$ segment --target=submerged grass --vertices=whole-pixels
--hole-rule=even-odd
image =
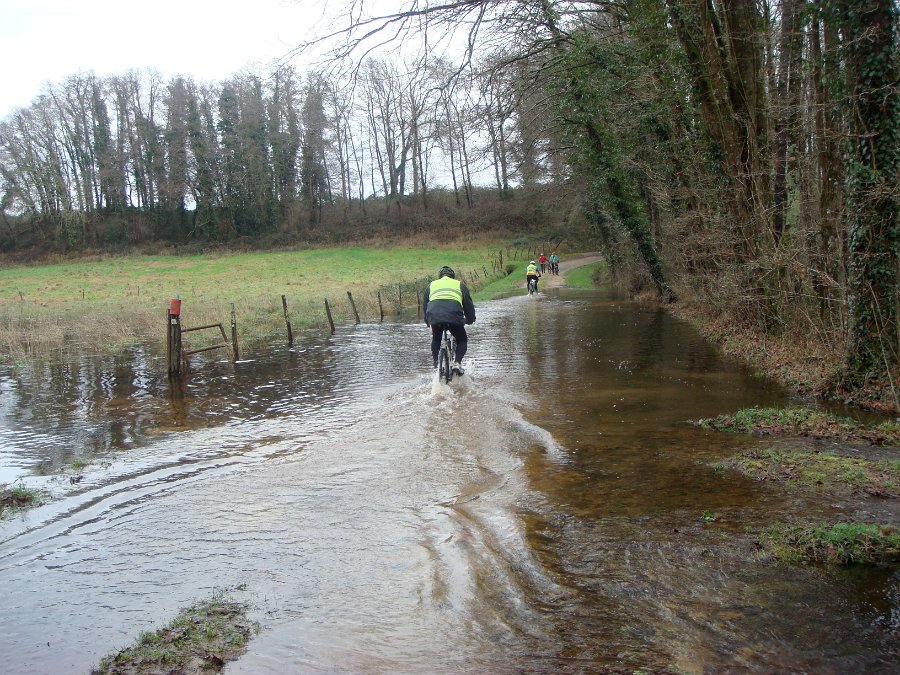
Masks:
[[[6,485],[0,485],[0,518],[6,517],[24,509],[39,505],[41,502],[42,494],[38,491],[29,489],[24,486],[20,480],[10,486]]]
[[[827,452],[790,450],[770,448],[761,450],[749,450],[717,464],[716,468],[732,468],[759,480],[767,480],[805,487],[821,486],[825,488],[846,487],[878,497],[896,498],[900,493],[900,461],[895,460],[873,461],[858,457],[849,457]]]
[[[790,564],[823,563],[845,566],[856,564],[880,564],[900,562],[900,531],[891,525],[864,523],[840,523],[832,524],[820,523],[805,525],[776,524],[762,531],[759,538],[760,547],[782,562]]]
[[[133,645],[102,659],[98,667],[92,671],[93,675],[152,673],[177,673],[188,674],[208,672],[220,672],[229,661],[233,661],[243,654],[250,639],[259,627],[246,619],[247,605],[229,600],[221,592],[209,600],[198,603],[181,611],[172,622],[157,631],[142,633]]]
[[[362,320],[380,317],[376,291],[382,288],[382,308],[387,316],[416,309],[416,291],[446,263],[465,276],[474,290],[500,275],[493,264],[503,246],[493,241],[465,242],[445,247],[348,247],[295,251],[223,253],[181,256],[132,256],[48,265],[15,266],[0,270],[0,362],[14,363],[36,359],[52,359],[74,350],[117,350],[130,344],[165,343],[165,313],[170,298],[181,297],[184,327],[223,322],[227,331],[233,306],[241,342],[263,340],[286,333],[281,295],[286,295],[291,323],[295,329],[327,327],[323,301],[328,298],[337,323],[353,320],[347,292],[351,290]]]
[[[732,415],[721,415],[715,418],[700,420],[700,427],[721,431],[770,435],[785,435],[806,436],[818,438],[833,438],[851,441],[862,441],[877,445],[900,445],[900,425],[896,421],[890,420],[874,426],[868,426],[854,420],[803,407],[781,408],[755,408],[741,409]]]

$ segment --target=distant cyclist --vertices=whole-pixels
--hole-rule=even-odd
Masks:
[[[552,253],[549,258],[550,271],[554,274],[559,275],[559,257],[556,253]]]
[[[441,341],[445,329],[449,330],[456,341],[455,360],[451,367],[459,376],[464,374],[461,363],[467,350],[467,335],[464,325],[470,325],[476,321],[475,308],[468,288],[462,281],[456,280],[454,269],[444,265],[439,271],[439,278],[431,283],[424,293],[423,310],[426,325],[431,327],[432,335],[431,348],[433,359],[433,367],[437,367]]]
[[[546,270],[548,262],[548,259],[543,253],[539,256],[538,261],[540,265],[540,271],[542,275]]]
[[[534,292],[538,292],[537,291],[538,280],[541,275],[536,263],[533,259],[529,264],[526,269],[526,281],[529,285],[533,280],[534,286]]]

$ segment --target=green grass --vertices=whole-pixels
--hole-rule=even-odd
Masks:
[[[599,270],[606,270],[606,261],[600,261],[600,262],[573,269],[567,274],[567,285],[572,288],[592,288],[596,286],[594,279]]]
[[[223,593],[217,593],[213,598],[182,610],[169,624],[158,630],[141,633],[133,644],[117,653],[103,658],[97,668],[91,672],[96,675],[134,673],[179,672],[220,672],[228,661],[233,661],[246,651],[246,646],[254,632],[260,628],[246,619],[247,605],[228,600]]]
[[[795,525],[776,524],[760,532],[759,545],[780,561],[789,564],[822,563],[839,565],[896,563],[900,561],[900,531],[895,527],[882,524],[850,523]]]
[[[770,448],[762,450],[749,450],[716,465],[716,467],[732,468],[756,479],[779,482],[805,487],[820,486],[826,488],[845,486],[879,497],[897,497],[900,492],[900,460],[871,461],[861,457],[849,457],[827,452],[815,452]]]
[[[527,262],[517,261],[513,261],[505,264],[507,275],[495,280],[474,292],[473,293],[473,300],[477,302],[500,298],[518,294],[523,294],[525,291],[524,287],[525,273],[527,266]]]
[[[473,292],[501,274],[492,267],[503,244],[487,241],[462,243],[451,247],[353,247],[271,252],[222,253],[182,256],[132,256],[48,265],[18,266],[0,270],[0,363],[65,357],[65,350],[115,351],[126,345],[151,342],[165,348],[165,313],[170,298],[182,298],[182,326],[187,327],[223,322],[227,333],[233,306],[241,345],[285,336],[286,330],[281,295],[285,296],[293,329],[324,329],[327,325],[323,302],[327,297],[337,324],[355,321],[346,292],[351,291],[362,321],[379,319],[378,293],[387,317],[416,311],[416,292],[446,264],[465,277]],[[190,348],[206,346],[202,334],[192,333]]]
[[[379,248],[369,247],[331,248],[297,251],[226,253],[183,256],[132,256],[50,265],[16,266],[0,270],[0,305],[23,302],[41,305],[65,304],[79,302],[100,306],[125,301],[164,307],[169,298],[179,295],[187,301],[197,299],[233,301],[249,297],[262,298],[285,293],[298,297],[307,292],[318,294],[374,287],[396,281],[435,275],[440,267],[446,264],[461,272],[476,270],[482,275],[482,267],[496,257],[501,245],[490,243],[449,249],[402,247]]]
[[[850,441],[863,441],[876,445],[900,445],[900,425],[893,421],[888,421],[872,426],[868,426],[851,419],[833,415],[829,413],[802,407],[782,408],[754,408],[742,409],[731,415],[722,415],[712,419],[700,420],[700,427],[721,431],[744,433],[759,433],[773,435],[793,435],[823,438],[837,438]]]
[[[525,293],[525,279],[528,260],[514,260],[506,264],[506,268],[509,272],[508,276],[493,281],[473,294],[473,299],[477,301],[483,301]],[[569,271],[566,276],[566,286],[580,288],[594,288],[593,277],[596,270],[605,268],[605,260],[596,263],[579,267]],[[572,253],[567,256],[574,259],[580,254]]]

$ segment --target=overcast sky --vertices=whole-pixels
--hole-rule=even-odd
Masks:
[[[191,75],[202,81],[219,81],[247,66],[261,65],[264,72],[270,59],[282,57],[296,43],[330,26],[321,16],[326,0],[89,0],[0,0],[0,62],[4,74],[0,78],[0,120],[16,108],[27,106],[41,90],[44,82],[59,83],[68,75],[92,71],[101,76],[120,74],[132,69],[154,68],[166,76],[177,74]]]

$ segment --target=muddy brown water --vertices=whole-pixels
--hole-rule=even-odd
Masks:
[[[179,608],[223,588],[251,604],[262,631],[228,673],[339,672],[595,672],[608,667],[683,672],[891,672],[898,664],[900,576],[896,570],[832,571],[776,567],[757,558],[753,532],[776,520],[803,516],[900,518],[883,502],[864,513],[857,502],[795,498],[774,486],[714,470],[715,460],[773,440],[706,432],[687,422],[748,406],[793,404],[785,392],[724,359],[683,322],[603,293],[554,289],[532,298],[521,296],[482,304],[471,337],[467,375],[447,388],[434,383],[429,364],[427,328],[413,320],[343,328],[333,337],[304,335],[297,350],[275,345],[235,364],[207,354],[180,386],[169,386],[162,357],[149,351],[0,374],[0,482],[22,479],[54,494],[47,504],[0,524],[0,671],[20,673],[86,672],[105,655],[171,619]],[[81,474],[61,469],[77,458],[91,460]]]

